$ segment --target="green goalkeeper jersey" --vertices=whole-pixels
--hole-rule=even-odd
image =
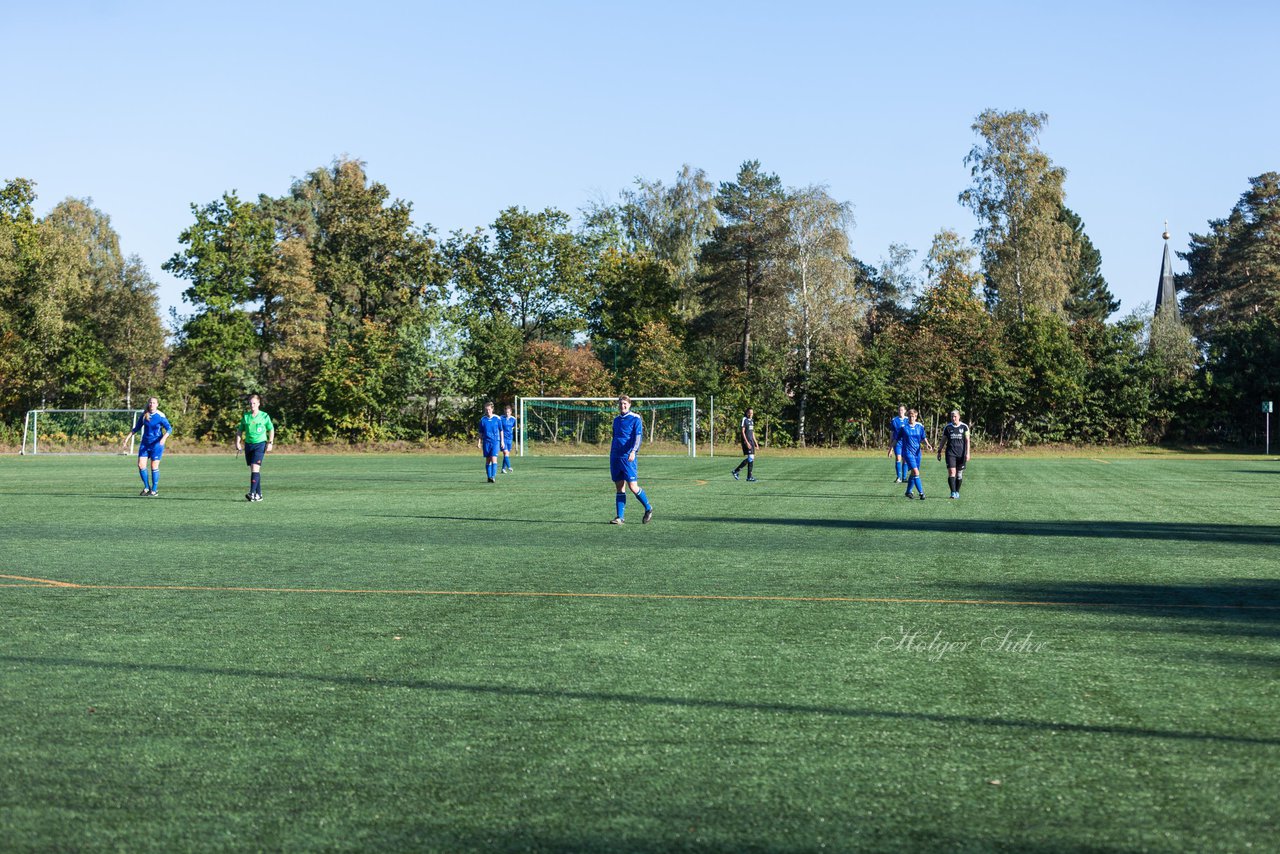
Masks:
[[[274,428],[270,416],[265,412],[260,410],[256,415],[249,412],[244,413],[238,428],[243,435],[245,443],[254,444],[266,442],[269,434]]]

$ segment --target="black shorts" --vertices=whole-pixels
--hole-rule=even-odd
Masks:
[[[749,445],[745,443],[740,443],[742,451],[742,456],[749,456],[754,454],[756,450],[757,446],[753,445]]]
[[[945,454],[947,469],[955,468],[959,471],[965,469],[966,461],[963,455],[958,455],[949,450],[948,449]]]
[[[244,448],[245,459],[247,465],[262,464],[266,452],[267,442],[259,443],[245,443]]]

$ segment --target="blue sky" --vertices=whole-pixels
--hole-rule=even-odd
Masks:
[[[413,205],[415,222],[447,232],[489,224],[505,206],[578,211],[592,199],[612,200],[637,177],[670,181],[684,162],[705,170],[714,181],[732,180],[743,160],[757,159],[789,187],[825,184],[834,197],[854,203],[854,252],[874,265],[898,242],[924,253],[942,226],[970,236],[977,222],[955,199],[971,180],[962,159],[977,140],[969,126],[984,108],[1041,110],[1050,116],[1040,146],[1067,172],[1067,203],[1082,216],[1123,315],[1154,298],[1166,218],[1177,250],[1232,208],[1251,177],[1280,167],[1280,72],[1273,51],[1280,6],[1270,3],[1001,3],[651,2],[642,4],[572,3],[225,2],[200,6],[168,2],[0,2],[0,63],[6,72],[5,127],[0,134],[0,180],[23,177],[37,181],[39,215],[67,196],[87,198],[111,217],[127,254],[139,254],[160,286],[162,304],[180,307],[183,284],[159,270],[192,220],[190,208],[235,189],[242,198],[285,194],[293,179],[344,154],[366,161],[370,175]]]

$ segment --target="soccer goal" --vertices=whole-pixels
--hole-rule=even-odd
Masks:
[[[21,455],[52,454],[105,455],[121,453],[121,440],[132,428],[142,410],[126,409],[41,409],[27,411],[24,422]],[[129,436],[128,452],[133,453],[135,437]]]
[[[612,421],[619,411],[616,398],[525,397],[518,399],[520,455],[608,455],[612,440]],[[650,398],[632,398],[631,410],[644,418],[643,450],[645,454],[696,457],[696,431],[697,417],[696,398]]]

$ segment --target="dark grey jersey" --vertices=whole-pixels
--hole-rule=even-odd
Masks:
[[[744,416],[742,420],[740,434],[740,439],[743,439],[744,443],[752,446],[756,445],[756,441],[754,432],[753,419]]]
[[[969,426],[963,422],[957,423],[948,422],[943,428],[943,446],[948,453],[957,457],[963,458],[968,450],[969,434]]]

